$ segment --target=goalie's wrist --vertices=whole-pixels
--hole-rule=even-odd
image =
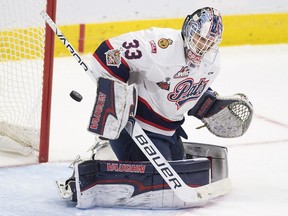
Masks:
[[[216,100],[217,99],[216,96],[218,94],[210,89],[208,89],[201,97],[193,108],[188,111],[188,116],[192,116],[191,115],[199,119],[201,119],[206,115],[208,111]]]

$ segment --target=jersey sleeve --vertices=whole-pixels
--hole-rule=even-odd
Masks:
[[[149,43],[149,38],[148,30],[143,30],[136,32],[128,33],[103,41],[93,54],[92,64],[91,65],[94,76],[99,76],[110,77],[115,78],[124,82],[127,82],[129,78],[131,73],[136,71],[145,73],[145,71],[149,71],[148,68],[151,64],[149,55],[146,49],[151,50],[151,46]]]

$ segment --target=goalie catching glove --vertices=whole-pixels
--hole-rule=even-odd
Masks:
[[[134,85],[129,85],[120,81],[113,80],[100,77],[97,81],[97,92],[96,99],[94,107],[90,121],[88,130],[98,135],[102,138],[113,140],[118,138],[120,133],[124,128],[128,121],[129,116],[135,117],[137,101],[137,93],[136,89]]]
[[[218,94],[211,90],[207,90],[197,103],[195,107],[191,109],[188,113],[188,115],[192,115],[201,120],[210,132],[215,135],[219,137],[230,138],[243,136],[242,135],[246,132],[250,125],[253,115],[253,107],[246,95],[239,93],[231,96],[221,97]]]

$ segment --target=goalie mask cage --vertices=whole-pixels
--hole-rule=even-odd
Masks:
[[[0,150],[10,152],[14,152],[25,155],[36,154],[40,162],[48,162],[49,142],[50,114],[52,82],[53,59],[54,51],[54,34],[46,24],[40,14],[41,10],[46,10],[49,15],[55,20],[56,8],[56,0],[0,0],[1,11],[0,16],[0,115]]]

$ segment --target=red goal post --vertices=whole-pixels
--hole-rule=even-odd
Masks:
[[[43,81],[42,102],[42,107],[40,137],[39,158],[39,162],[47,162],[49,154],[49,146],[50,124],[51,107],[52,87],[53,70],[54,48],[54,38],[55,34],[47,24],[45,24],[45,29],[46,35],[45,40],[44,63]],[[47,7],[46,12],[50,15],[51,19],[55,21],[56,17],[56,0],[47,0]]]
[[[45,23],[45,22],[39,13],[44,9],[54,21],[56,16],[56,0],[1,0],[0,4],[1,8],[0,21],[0,98],[0,151],[9,152],[13,156],[14,153],[28,156],[32,154],[37,156],[39,162],[47,162],[49,154],[49,144],[50,122],[53,68],[54,48],[54,33]]]

